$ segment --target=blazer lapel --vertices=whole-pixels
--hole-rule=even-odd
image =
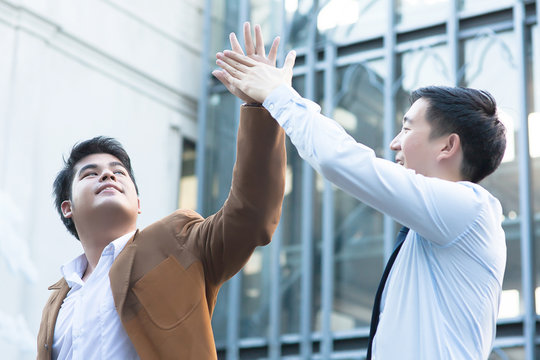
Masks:
[[[128,242],[115,260],[111,267],[109,275],[112,293],[118,314],[122,316],[124,306],[129,286],[131,271],[136,252],[137,246],[138,245],[133,242],[139,231],[139,229]]]
[[[49,356],[43,354],[51,354],[53,342],[54,332],[59,311],[66,296],[70,289],[64,278],[62,278],[56,283],[48,288],[50,290],[57,290],[51,296],[47,305],[43,312],[48,315],[42,319],[46,322],[41,324],[38,336],[38,359]],[[43,345],[43,349],[39,348]]]

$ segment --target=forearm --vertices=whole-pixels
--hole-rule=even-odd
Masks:
[[[270,237],[271,236],[279,220],[285,185],[286,156],[285,147],[285,133],[265,109],[261,107],[243,106],[241,112],[237,144],[237,157],[234,169],[231,190],[228,200],[234,204],[226,204],[226,210],[249,218],[251,222],[263,227]],[[270,239],[265,240],[261,239],[262,243],[267,243]]]
[[[233,172],[233,177],[230,193],[222,208],[216,213],[197,226],[197,240],[197,247],[204,264],[207,281],[217,286],[235,274],[245,265],[256,246],[265,245],[270,241],[279,221],[285,186],[286,157],[284,132],[263,107],[242,106],[237,145],[237,157]]]

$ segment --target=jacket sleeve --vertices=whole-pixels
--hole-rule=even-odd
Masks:
[[[286,163],[285,140],[284,132],[267,111],[261,107],[242,106],[237,141],[237,156],[233,171],[233,177],[230,192],[223,206],[218,212],[201,222],[194,222],[187,226],[187,245],[203,263],[206,282],[212,285],[219,285],[237,273],[245,264],[256,247],[269,243],[279,221],[284,193]]]

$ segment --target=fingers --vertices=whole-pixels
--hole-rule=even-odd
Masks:
[[[292,71],[295,63],[296,53],[294,50],[291,50],[287,55],[284,64],[283,69],[293,72]]]
[[[266,56],[265,53],[264,42],[260,25],[256,24],[258,25],[255,25],[255,34],[256,42],[255,44],[256,48],[255,50],[257,55],[264,57]]]
[[[242,78],[242,75],[246,73],[248,69],[246,66],[220,53],[217,54],[218,59],[215,63],[219,66],[234,77],[237,78]],[[232,52],[231,52],[233,54],[237,54]]]
[[[271,47],[270,51],[268,55],[268,59],[271,63],[271,64],[275,65],[277,56],[278,49],[280,41],[280,37],[278,35],[274,40]]]
[[[215,70],[211,72],[213,76],[214,75],[230,92],[234,94],[237,90],[236,86],[232,83],[238,80],[231,76],[227,71],[221,70]]]
[[[250,22],[246,22],[245,21],[243,31],[244,29],[244,39],[246,55],[253,55],[255,52],[253,41],[251,34]]]
[[[232,60],[247,67],[249,67],[257,65],[258,63],[257,61],[250,58],[248,56],[239,54],[232,51],[226,50],[222,53],[218,53],[216,56],[220,59],[226,61],[227,59],[229,60],[233,59]]]
[[[235,52],[243,55],[244,53],[240,44],[234,32],[229,35],[230,45],[231,43],[231,49]]]

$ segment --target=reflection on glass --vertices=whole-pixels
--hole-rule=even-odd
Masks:
[[[404,115],[410,106],[409,99],[410,93],[416,89],[424,86],[437,85],[452,86],[448,56],[448,47],[444,44],[418,49],[401,54],[399,61],[398,72],[398,76],[401,82],[401,86],[396,96],[396,129],[400,129],[402,125],[402,120]]]
[[[342,43],[382,34],[386,28],[385,2],[381,0],[369,0],[365,1],[355,0],[329,0],[321,9],[317,17],[317,27],[320,33],[324,33],[335,42]]]
[[[287,29],[288,45],[294,48],[304,46],[307,44],[309,25],[312,14],[314,4],[313,0],[285,0],[285,6],[287,21]]]
[[[448,0],[396,0],[396,10],[397,24],[405,26],[409,26],[414,25],[415,27],[438,22],[445,21],[449,14],[449,7],[452,1]]]
[[[459,6],[459,10],[469,13],[470,12],[474,13],[479,12],[485,12],[489,10],[494,9],[501,8],[507,6],[512,6],[513,2],[512,0],[462,0],[458,2]]]
[[[287,156],[286,187],[280,223],[282,234],[282,245],[280,257],[281,273],[280,285],[281,289],[281,334],[298,333],[300,321],[301,285],[301,231],[300,227],[302,214],[301,206],[302,200],[302,161],[288,137],[286,138]],[[293,87],[301,94],[303,94],[304,77],[297,77],[293,79]]]
[[[206,143],[204,171],[205,181],[204,197],[202,206],[204,217],[214,213],[222,206],[229,192],[232,176],[232,169],[234,164],[236,144],[236,126],[237,122],[235,108],[235,97],[228,93],[216,93],[209,96],[206,129],[205,133]],[[226,341],[228,294],[228,285],[227,283],[220,289],[212,321],[215,339],[217,343]]]
[[[266,337],[268,329],[269,321],[268,317],[269,313],[269,304],[270,298],[269,294],[270,286],[270,257],[271,251],[269,246],[257,248],[248,262],[244,267],[242,273],[242,278],[240,322],[240,338],[259,337]]]
[[[514,317],[523,313],[521,290],[520,235],[519,197],[517,157],[521,156],[515,147],[518,116],[518,76],[513,43],[515,40],[512,32],[498,33],[483,33],[463,43],[463,52],[465,60],[463,86],[488,90],[496,99],[501,119],[507,127],[507,152],[505,156],[505,160],[494,174],[482,181],[481,185],[498,198],[502,205],[504,217],[503,225],[506,235],[508,255],[500,307],[500,317]]]
[[[254,0],[250,0],[250,20],[253,25],[257,24],[261,25],[263,35],[267,44],[271,44],[275,36],[281,35],[281,26],[283,11],[283,5],[281,1]]]
[[[213,315],[211,320],[214,337],[216,343],[216,347],[224,348],[227,338],[228,303],[229,295],[229,282],[226,282],[221,288],[218,295]]]
[[[492,352],[489,357],[488,360],[497,360],[520,359],[525,359],[525,352],[523,347],[513,347],[509,348],[493,348]]]
[[[334,265],[335,277],[333,307],[331,317],[332,331],[339,331],[352,329],[369,325],[373,300],[383,267],[382,242],[383,216],[379,213],[340,190],[334,187],[334,233],[335,255]],[[374,61],[369,63],[355,64],[338,70],[335,99],[336,103],[335,110],[332,117],[337,121],[358,141],[376,150],[378,155],[382,155],[383,117],[383,74],[377,71],[383,61]],[[316,317],[319,326],[321,317],[319,313]]]
[[[215,0],[212,2],[211,15],[210,57],[212,68],[214,65],[214,54],[225,49],[230,49],[229,39],[228,37],[231,32],[238,32],[238,17],[240,13],[239,8],[240,2],[236,1],[220,0]]]
[[[236,146],[237,115],[235,98],[231,93],[226,93],[212,94],[209,99],[208,106],[206,127],[205,172],[205,183],[203,209],[203,214],[207,216],[214,213],[220,209],[224,202],[228,194],[231,185],[232,173],[235,158]]]

